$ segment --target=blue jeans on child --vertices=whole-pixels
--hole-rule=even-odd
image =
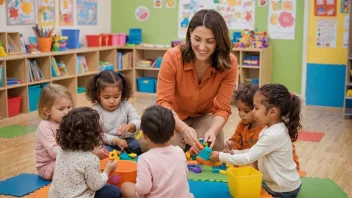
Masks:
[[[96,192],[94,198],[121,198],[121,194],[120,190],[117,186],[109,184],[106,184],[104,187],[97,191]]]
[[[128,147],[124,150],[127,151],[129,153],[136,153],[138,155],[142,154],[141,149],[141,147],[138,141],[139,140],[137,140],[133,138],[125,138],[125,139],[127,142]],[[110,152],[114,150],[114,149],[120,151],[121,149],[117,146],[104,145],[105,149],[106,149]]]
[[[278,192],[272,191],[263,181],[262,183],[262,187],[271,195],[275,198],[295,198],[298,194],[300,191],[302,184],[295,190],[294,191],[286,192]]]

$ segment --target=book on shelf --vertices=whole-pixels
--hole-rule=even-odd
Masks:
[[[36,61],[34,60],[28,60],[27,69],[27,76],[28,82],[39,81],[39,80],[43,80],[44,78],[43,74],[38,66]]]
[[[3,85],[4,75],[5,77],[4,73],[4,69],[3,65],[0,65],[0,87],[1,87],[5,86]]]
[[[77,56],[76,61],[76,72],[79,73],[84,73],[89,71],[87,63],[85,56]]]
[[[58,77],[68,75],[68,72],[66,66],[63,61],[57,62],[55,58],[56,57],[52,57],[51,59],[51,63],[52,77]]]
[[[133,53],[131,52],[124,53],[120,52],[117,52],[117,58],[118,56],[117,61],[118,69],[128,69],[133,67]]]

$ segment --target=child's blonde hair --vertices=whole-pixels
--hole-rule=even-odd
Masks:
[[[51,108],[53,104],[55,99],[58,97],[64,97],[72,101],[72,97],[68,90],[64,87],[60,85],[56,84],[51,84],[47,86],[42,90],[38,104],[38,114],[40,119],[44,119],[46,120],[50,118],[45,114],[44,109],[45,108],[49,109]]]

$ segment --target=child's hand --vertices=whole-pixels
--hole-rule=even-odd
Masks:
[[[232,145],[233,141],[230,139],[226,141],[224,150],[226,150],[228,152],[232,150]]]
[[[219,158],[219,152],[217,151],[213,151],[210,157],[210,161],[215,162],[219,162],[220,161]]]
[[[124,134],[129,131],[129,127],[131,127],[127,124],[121,124],[117,130],[117,135],[120,136]]]
[[[104,172],[108,175],[115,170],[117,165],[117,161],[115,160],[108,160],[105,167]]]
[[[127,142],[125,139],[121,139],[116,137],[115,139],[114,137],[114,142],[116,146],[118,146],[121,150],[121,151],[128,147]]]

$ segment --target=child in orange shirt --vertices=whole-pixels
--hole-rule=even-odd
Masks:
[[[235,92],[235,103],[238,109],[239,116],[241,120],[238,125],[235,132],[230,139],[226,142],[225,146],[224,151],[229,153],[233,150],[242,150],[251,148],[258,140],[259,134],[265,126],[261,125],[255,121],[253,115],[252,111],[254,106],[253,105],[253,99],[254,95],[258,89],[257,85],[250,84],[246,84]],[[292,142],[293,152],[293,156],[296,166],[297,172],[299,169],[299,161],[296,152],[294,144]]]

